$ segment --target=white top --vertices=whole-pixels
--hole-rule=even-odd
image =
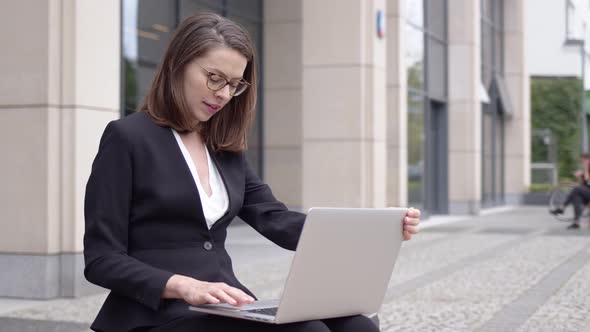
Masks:
[[[205,150],[207,155],[209,174],[209,182],[212,192],[211,196],[208,195],[202,186],[194,163],[179,134],[172,128],[172,131],[192,175],[200,196],[201,204],[208,228],[210,229],[214,223],[224,215],[229,206],[229,200],[226,188],[218,171],[211,159],[209,152],[205,145]]]

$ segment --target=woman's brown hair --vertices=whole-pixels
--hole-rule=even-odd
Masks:
[[[160,125],[173,128],[179,132],[184,132],[196,130],[201,134],[205,143],[215,151],[227,151],[236,152],[243,151],[247,144],[247,133],[250,127],[256,100],[257,91],[255,54],[250,37],[244,29],[232,21],[213,13],[201,13],[187,17],[176,30],[165,53],[163,61],[158,68],[150,89],[139,110],[148,113],[153,120]],[[224,46],[240,52],[248,61],[242,78],[251,84],[245,92],[233,98],[224,106],[224,110],[215,114],[206,122],[199,123],[193,116],[188,108],[183,88],[185,68],[189,63],[212,49],[220,46]]]

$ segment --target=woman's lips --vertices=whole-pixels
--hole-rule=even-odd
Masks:
[[[212,115],[216,113],[219,109],[220,107],[216,105],[211,105],[205,102],[203,102],[206,106],[207,107],[207,111]]]

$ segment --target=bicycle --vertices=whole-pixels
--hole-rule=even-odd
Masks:
[[[548,207],[550,211],[558,207],[562,207],[566,199],[569,194],[579,183],[573,182],[564,182],[559,184],[552,190],[550,194]],[[561,214],[552,214],[557,220],[570,222],[574,220],[574,210],[572,204],[570,204],[564,208],[564,212]],[[585,208],[582,214],[582,217],[590,217],[590,209]]]

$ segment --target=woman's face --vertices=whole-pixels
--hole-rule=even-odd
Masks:
[[[212,78],[216,79],[223,78],[231,82],[236,82],[242,78],[247,64],[247,59],[239,52],[228,47],[220,46],[209,51],[205,55],[194,60],[186,66],[184,77],[184,94],[189,108],[195,118],[200,122],[206,122],[216,113],[222,110],[225,105],[231,100],[230,84],[217,91],[210,90],[207,84],[209,75],[207,71],[217,75]]]
[[[590,159],[586,158],[582,158],[581,160],[582,164],[585,169],[589,169],[590,163]]]

